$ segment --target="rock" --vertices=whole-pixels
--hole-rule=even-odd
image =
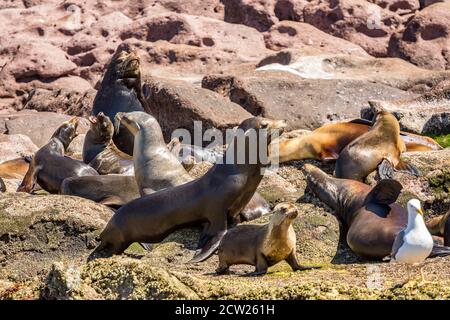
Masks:
[[[191,0],[187,2],[182,2],[170,0],[157,0],[155,1],[144,9],[145,15],[148,16],[158,14],[167,11],[179,13],[184,13],[192,15],[203,16],[212,18],[220,20],[224,20],[224,6],[221,0]],[[159,7],[156,9],[154,8]]]
[[[28,155],[32,155],[39,149],[32,141],[28,136],[21,134],[11,134],[13,135],[0,134],[0,163],[9,160]]]
[[[416,0],[368,0],[368,1],[376,4],[382,8],[387,9],[400,15],[410,14],[415,12],[420,9],[420,2],[422,1]]]
[[[435,89],[424,94],[417,98],[404,100],[382,101],[370,101],[371,106],[361,109],[361,116],[366,119],[372,119],[374,114],[374,108],[381,107],[388,111],[393,113],[399,121],[402,130],[422,134],[434,134],[441,135],[450,133],[450,84],[445,87]]]
[[[8,134],[20,134],[27,135],[39,148],[47,143],[57,128],[65,121],[71,119],[71,116],[49,112],[42,112],[24,113],[20,112],[11,115],[9,119],[5,121],[5,124]],[[79,123],[78,130],[79,133],[86,133],[89,129],[90,125],[88,120],[81,118]]]
[[[308,24],[304,23],[289,21],[281,21],[271,27],[264,37],[267,48],[274,50],[279,50],[287,48],[294,49],[298,48],[302,49],[306,46],[311,46],[328,53],[332,53],[351,54],[359,56],[368,56],[368,54],[359,46],[345,40],[331,36],[320,30]]]
[[[0,271],[0,278],[8,277],[12,279],[21,279],[33,276],[50,267],[55,260],[63,258],[70,259],[73,263],[80,262],[85,259],[96,244],[95,239],[112,215],[112,211],[108,208],[88,200],[75,197],[54,195],[39,196],[22,193],[7,193],[0,195],[0,222],[0,260],[2,264]]]
[[[285,49],[262,60],[258,64],[258,70],[276,70],[287,71],[305,78],[320,79],[349,79],[380,83],[404,90],[407,90],[420,93],[427,91],[450,76],[450,71],[437,71],[422,69],[401,59],[395,58],[384,58],[364,57],[334,54],[323,54],[301,50]]]
[[[74,91],[63,89],[48,90],[44,89],[34,89],[29,94],[23,109],[32,109],[38,111],[44,111],[68,114],[74,116],[81,116],[86,117],[90,115],[94,98],[96,93],[93,89],[83,92]]]
[[[275,10],[274,1],[243,0],[222,0],[225,12],[224,20],[231,23],[242,24],[252,27],[262,32],[267,30],[278,21],[277,17],[275,15]]]
[[[413,18],[409,20],[403,32],[393,38],[389,51],[389,55],[400,57],[410,62],[423,68],[435,70],[443,70],[450,69],[450,2],[445,3],[437,3],[422,10],[415,14]]]
[[[203,87],[219,92],[228,97],[231,101],[239,104],[253,115],[260,115],[266,117],[287,120],[288,124],[287,130],[302,129],[315,129],[330,121],[359,117],[361,108],[367,105],[367,101],[375,97],[398,98],[412,97],[412,94],[386,85],[357,80],[313,79],[306,79],[289,72],[277,71],[258,71],[245,76],[206,76],[201,83]]]
[[[333,1],[313,0],[304,5],[303,10],[303,16],[304,22],[308,23],[325,32],[344,39],[360,46],[367,52],[372,55],[378,57],[386,57],[388,54],[388,47],[391,36],[399,30],[402,26],[402,18],[398,15],[377,5],[364,0],[337,0]]]
[[[166,140],[169,141],[172,133],[175,129],[182,128],[189,130],[192,134],[194,130],[194,121],[201,121],[202,128],[202,132],[207,129],[214,128],[222,130],[238,125],[245,119],[252,116],[237,104],[233,103],[216,93],[205,89],[196,87],[186,82],[173,80],[166,80],[154,78],[149,78],[145,80],[144,89],[144,94],[149,104],[153,114],[157,119],[163,131]]]
[[[274,12],[276,16],[280,21],[284,20],[299,21],[304,21],[303,12],[303,7],[307,2],[304,0],[277,0],[275,5]]]
[[[137,20],[124,30],[122,32],[120,36],[122,40],[133,38],[153,42],[160,40],[165,40],[175,44],[185,44],[200,47],[208,47],[236,54],[250,60],[259,58],[267,52],[262,35],[252,28],[240,25],[228,23],[218,20],[205,17],[195,16],[184,14],[167,13],[160,15],[147,17]]]

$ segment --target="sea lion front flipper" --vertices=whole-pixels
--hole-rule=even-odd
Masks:
[[[357,118],[358,119],[354,119],[350,121],[347,122],[350,123],[361,124],[371,126],[373,125],[373,122],[369,120],[365,119]]]
[[[151,251],[153,247],[154,246],[150,243],[138,243],[147,251]]]
[[[300,265],[300,264],[296,255],[295,250],[293,250],[285,260],[291,267],[293,270],[294,271],[302,271],[304,270],[317,269],[322,267],[316,266],[306,266]]]
[[[370,191],[366,198],[365,202],[366,204],[371,202],[388,205],[394,203],[397,199],[403,187],[398,181],[391,179],[384,179],[379,181],[375,187]]]
[[[395,171],[400,172],[406,172],[411,174],[415,176],[420,176],[421,174],[420,170],[415,166],[407,162],[400,160],[396,167],[395,166]]]
[[[32,193],[34,190],[38,175],[39,171],[42,168],[39,166],[34,165],[36,164],[31,163],[27,172],[17,190],[17,192],[23,192]]]
[[[434,243],[432,250],[432,251],[429,256],[429,258],[440,257],[450,256],[450,247],[441,245],[437,243]]]
[[[2,192],[2,193],[6,191],[6,186],[2,178],[0,176],[0,192]]]
[[[248,276],[250,277],[255,276],[259,276],[263,275],[267,273],[268,267],[267,261],[263,254],[262,253],[258,253],[256,259],[256,266],[255,271],[247,274],[244,276]]]
[[[378,165],[377,172],[378,176],[380,180],[385,179],[393,179],[394,175],[394,167],[391,162],[386,159],[385,159]]]
[[[205,260],[211,256],[218,248],[224,235],[226,234],[226,230],[222,230],[217,233],[213,236],[208,239],[206,243],[202,247],[199,253],[197,250],[197,252],[194,256],[189,262],[190,263],[196,263],[201,262]],[[204,240],[208,238],[209,237],[206,236],[202,237],[200,243],[206,241]]]
[[[329,162],[333,162],[337,160],[339,156],[340,155],[332,151],[328,150],[324,150],[324,151],[320,153],[320,157],[322,161],[326,163]]]

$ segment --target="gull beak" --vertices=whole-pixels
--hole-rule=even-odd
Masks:
[[[423,216],[424,214],[422,209],[420,208],[416,211],[419,211],[417,212]]]

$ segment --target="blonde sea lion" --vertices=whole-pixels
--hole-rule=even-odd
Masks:
[[[281,163],[293,160],[313,159],[324,161],[333,161],[337,159],[341,151],[351,142],[368,132],[371,128],[372,122],[360,119],[356,119],[350,122],[332,123],[326,124],[308,134],[295,138],[279,140],[279,162]],[[400,132],[400,137],[406,145],[406,152],[418,151],[441,150],[441,146],[431,138],[410,133]]]
[[[7,179],[23,179],[29,168],[30,162],[32,161],[32,157],[28,156],[27,157],[23,157],[5,161],[0,164],[0,177]]]
[[[101,242],[91,257],[121,254],[132,242],[151,243],[156,243],[161,241],[175,230],[189,226],[205,226],[199,241],[199,246],[202,250],[193,258],[193,262],[208,258],[217,248],[221,239],[227,228],[227,222],[229,218],[233,219],[238,215],[251,199],[263,176],[262,169],[266,164],[261,162],[262,157],[267,155],[267,147],[261,148],[263,138],[269,144],[274,131],[282,131],[286,125],[286,121],[278,121],[257,117],[245,120],[239,126],[245,134],[241,136],[244,146],[243,150],[246,156],[243,163],[238,162],[238,152],[242,150],[235,145],[239,144],[237,135],[224,156],[224,161],[217,163],[203,176],[190,182],[174,187],[161,190],[132,201],[120,208],[110,220],[100,236]],[[250,162],[250,152],[256,152],[256,163]],[[254,136],[257,141],[252,141]]]
[[[390,113],[383,110],[379,110],[373,127],[368,131],[348,144],[340,153],[336,162],[335,173],[336,177],[362,181],[373,171],[378,170],[378,174],[381,179],[392,178],[394,170],[399,171],[405,171],[415,175],[420,175],[418,169],[400,159],[400,155],[407,150],[404,142],[400,137],[400,127],[396,118]]]
[[[65,122],[57,129],[48,143],[37,151],[33,157],[28,170],[20,185],[17,190],[19,192],[26,192],[31,193],[34,189],[36,182],[45,190],[51,193],[60,193],[61,184],[63,180],[69,177],[92,175],[98,175],[97,171],[88,165],[80,161],[71,158],[64,155],[71,141],[77,136],[78,118],[75,117]]]
[[[439,236],[444,238],[444,245],[446,246],[450,246],[450,209],[447,213],[441,216],[435,217],[431,219],[426,222],[426,225],[431,234],[435,236]]]
[[[296,254],[296,235],[292,223],[298,215],[298,210],[293,204],[285,203],[281,203],[274,208],[274,212],[268,224],[249,224],[239,225],[227,231],[218,247],[219,265],[216,271],[219,275],[229,273],[230,266],[237,264],[246,264],[256,266],[256,270],[248,275],[262,275],[266,273],[269,267],[283,260],[287,262],[294,271],[299,270],[305,270],[314,268],[300,265]]]

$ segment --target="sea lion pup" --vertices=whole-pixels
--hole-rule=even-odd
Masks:
[[[27,157],[22,157],[10,160],[5,161],[0,164],[0,177],[7,179],[23,179],[29,168],[30,163],[32,160],[32,156],[25,156]]]
[[[396,235],[406,227],[408,219],[407,211],[401,206],[395,203],[402,188],[400,183],[391,179],[385,179],[378,182],[376,186],[372,187],[361,182],[353,180],[336,178],[328,175],[317,167],[306,163],[303,167],[307,180],[307,185],[318,198],[334,210],[337,217],[347,230],[346,238],[349,246],[358,256],[372,260],[381,260],[390,254]],[[448,255],[450,252],[450,248],[445,247],[441,248],[433,247],[433,256]]]
[[[193,180],[193,178],[184,168],[176,156],[171,153],[165,143],[160,125],[154,117],[144,112],[133,112],[129,113],[116,113],[116,126],[121,124],[129,130],[134,136],[134,146],[133,157],[135,172],[135,176],[141,195],[149,194],[162,189],[177,186]],[[254,195],[233,223],[252,220],[270,212],[269,204],[258,193]]]
[[[117,112],[150,111],[148,104],[144,97],[142,90],[140,67],[140,59],[136,52],[122,46],[121,45],[113,56],[105,74],[93,103],[92,115],[96,115],[101,112],[113,120]],[[121,127],[119,132],[113,138],[114,143],[119,149],[132,156],[133,148],[133,136],[126,128]]]
[[[112,140],[114,133],[114,126],[111,120],[102,111],[96,116],[90,116],[89,120],[91,124],[90,130],[87,132],[83,147],[83,161],[91,166],[101,175],[112,174],[134,175],[134,169],[132,157],[118,149]]]
[[[405,144],[400,137],[400,127],[396,118],[390,113],[381,109],[377,113],[376,120],[372,128],[366,133],[357,138],[348,144],[341,152],[336,162],[335,173],[336,177],[363,181],[372,172],[377,170],[380,179],[392,178],[394,170],[401,171],[405,171],[415,175],[419,175],[419,170],[412,165],[402,161],[399,156],[406,150]]]
[[[278,140],[279,146],[279,162],[282,163],[293,160],[313,159],[327,162],[336,160],[343,148],[356,139],[369,131],[372,125],[371,121],[360,119],[356,119],[348,122],[332,123],[326,124],[308,134],[289,139],[284,139]],[[400,137],[406,145],[406,152],[415,151],[442,150],[441,146],[431,138],[410,133],[400,132]]]
[[[77,136],[78,118],[75,117],[65,122],[57,129],[48,143],[37,151],[32,160],[25,176],[17,191],[31,193],[34,189],[36,182],[45,190],[51,193],[59,193],[62,181],[66,178],[76,176],[99,175],[94,169],[81,161],[76,160],[66,156],[64,154],[72,140]]]
[[[431,219],[426,222],[426,225],[431,234],[435,236],[439,236],[444,238],[444,245],[446,246],[450,246],[450,209],[447,213],[441,216],[435,217]]]
[[[283,260],[284,260],[291,266],[294,271],[299,270],[304,270],[314,268],[300,265],[296,255],[296,235],[292,226],[292,223],[298,215],[298,210],[293,204],[285,203],[281,203],[274,208],[274,212],[268,224],[247,224],[237,226],[227,231],[218,247],[219,265],[216,270],[217,274],[224,274],[229,273],[230,266],[237,264],[245,264],[252,265],[256,267],[255,271],[247,275],[262,275],[266,273],[269,267]]]
[[[134,176],[128,176],[112,174],[108,175],[87,176],[77,177],[72,177],[64,179],[61,186],[61,194],[76,196],[88,199],[106,205],[114,207],[119,207],[131,201],[140,197],[139,189],[135,180]]]
[[[199,246],[202,250],[193,258],[193,262],[204,260],[214,252],[227,228],[227,221],[229,217],[234,218],[239,214],[252,197],[263,176],[262,168],[268,164],[262,162],[267,154],[267,147],[275,131],[282,131],[286,125],[285,121],[272,120],[259,117],[255,117],[243,121],[237,134],[225,153],[223,160],[216,164],[202,177],[184,184],[171,188],[167,188],[132,201],[120,208],[110,220],[100,236],[101,243],[90,257],[105,256],[110,256],[114,254],[121,254],[132,242],[151,243],[156,243],[161,241],[171,233],[181,228],[192,226],[205,226],[199,241]],[[236,160],[242,160],[242,151],[245,156],[243,163]],[[253,151],[256,159],[250,156]],[[263,147],[264,141],[268,144]]]

